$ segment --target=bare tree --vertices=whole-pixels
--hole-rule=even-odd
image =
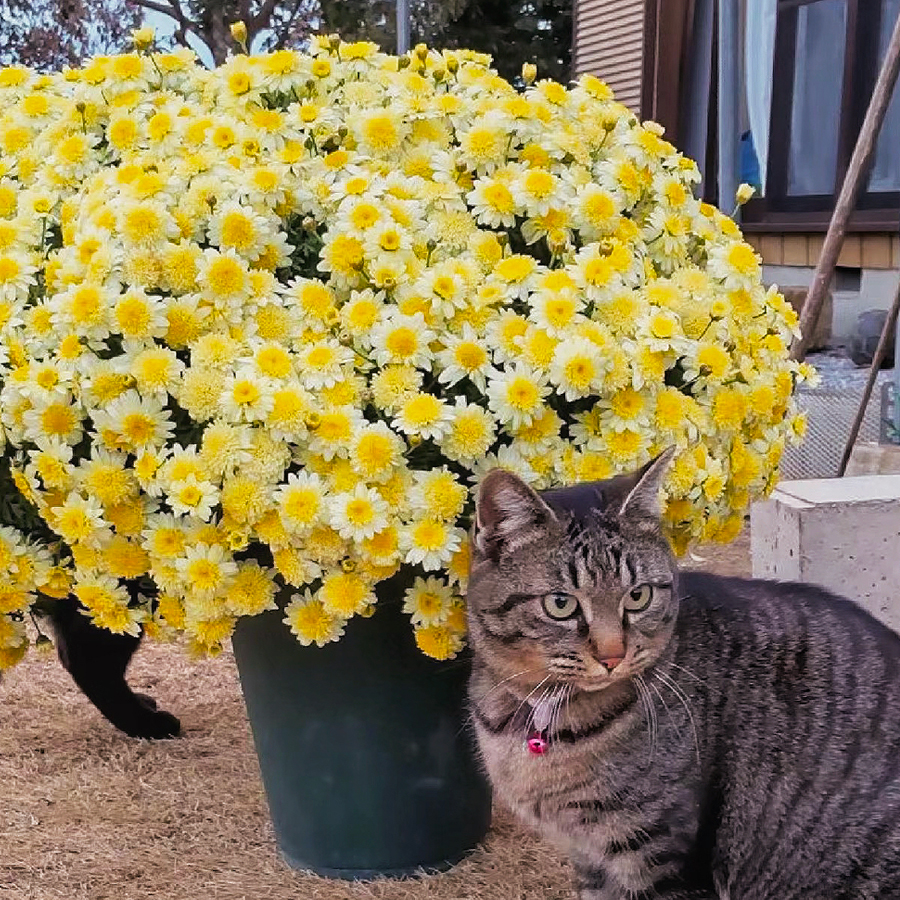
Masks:
[[[247,29],[247,46],[255,51],[266,51],[301,45],[315,28],[320,18],[318,0],[129,0],[133,6],[168,16],[175,24],[174,40],[188,46],[190,36],[205,46],[216,65],[223,63],[229,52],[235,50],[237,46],[229,31],[231,23],[242,21]]]
[[[118,52],[129,49],[129,32],[140,24],[141,11],[128,0],[0,0],[0,65],[23,64],[41,71],[48,71],[78,65],[91,55]]]

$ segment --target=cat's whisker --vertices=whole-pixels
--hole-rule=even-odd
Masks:
[[[686,712],[692,728],[698,763],[702,762],[699,745],[699,739],[693,714],[690,705],[690,699],[682,688],[672,677],[656,669],[652,673],[654,677],[658,678],[662,684],[670,689],[683,706]]]
[[[658,733],[658,722],[654,705],[645,681],[641,675],[635,675],[634,680],[642,705],[646,714],[650,745],[650,752],[648,765],[652,765],[655,756]]]
[[[680,670],[700,684],[704,683],[702,679],[685,667],[670,661],[662,664]]]
[[[524,675],[539,671],[543,671],[544,667],[532,667],[513,674],[503,679],[491,687],[485,694],[480,697],[475,699],[475,703],[481,703],[485,700],[495,691],[506,683]]]
[[[656,695],[659,699],[665,710],[669,721],[675,726],[677,733],[680,739],[681,732],[677,722],[673,719],[671,710],[657,686],[650,680],[647,685]]]
[[[550,679],[552,675],[548,674],[522,699],[511,718],[511,722],[515,720],[522,708],[534,694],[544,686]],[[532,709],[532,713],[529,714],[529,723],[533,716],[533,707]],[[546,692],[546,691],[541,696],[537,702],[540,703]]]

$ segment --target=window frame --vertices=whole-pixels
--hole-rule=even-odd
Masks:
[[[883,3],[870,0],[847,0],[847,25],[835,178],[831,193],[799,196],[789,194],[789,152],[793,103],[797,29],[800,8],[823,0],[778,0],[772,83],[787,87],[773,91],[770,118],[767,182],[763,197],[752,201],[744,207],[742,219],[748,230],[763,230],[776,224],[781,231],[819,229],[827,226],[850,161],[878,74],[878,55],[865,49],[878,45]],[[900,224],[900,192],[870,192],[866,184],[860,192],[850,226],[855,231],[879,231],[896,229]]]

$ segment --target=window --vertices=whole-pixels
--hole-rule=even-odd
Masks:
[[[771,213],[830,213],[845,174],[891,33],[900,13],[900,0],[777,0],[765,196],[749,213],[748,218],[772,219]],[[885,223],[895,221],[900,202],[900,93],[896,91],[880,136],[868,183],[858,202],[858,208],[882,216]]]

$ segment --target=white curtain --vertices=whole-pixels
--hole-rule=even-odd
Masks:
[[[868,189],[873,192],[900,191],[900,82],[895,88],[893,97],[877,143],[875,161]],[[879,64],[883,60],[890,37],[900,14],[900,0],[884,0],[882,12],[879,54]]]
[[[761,184],[765,190],[768,155],[773,65],[776,19],[776,0],[747,0],[744,55],[745,61],[747,110],[753,142],[759,166]]]
[[[794,196],[833,193],[835,183],[842,96],[847,16],[847,0],[821,0],[798,9],[798,17],[788,173],[788,194]]]

